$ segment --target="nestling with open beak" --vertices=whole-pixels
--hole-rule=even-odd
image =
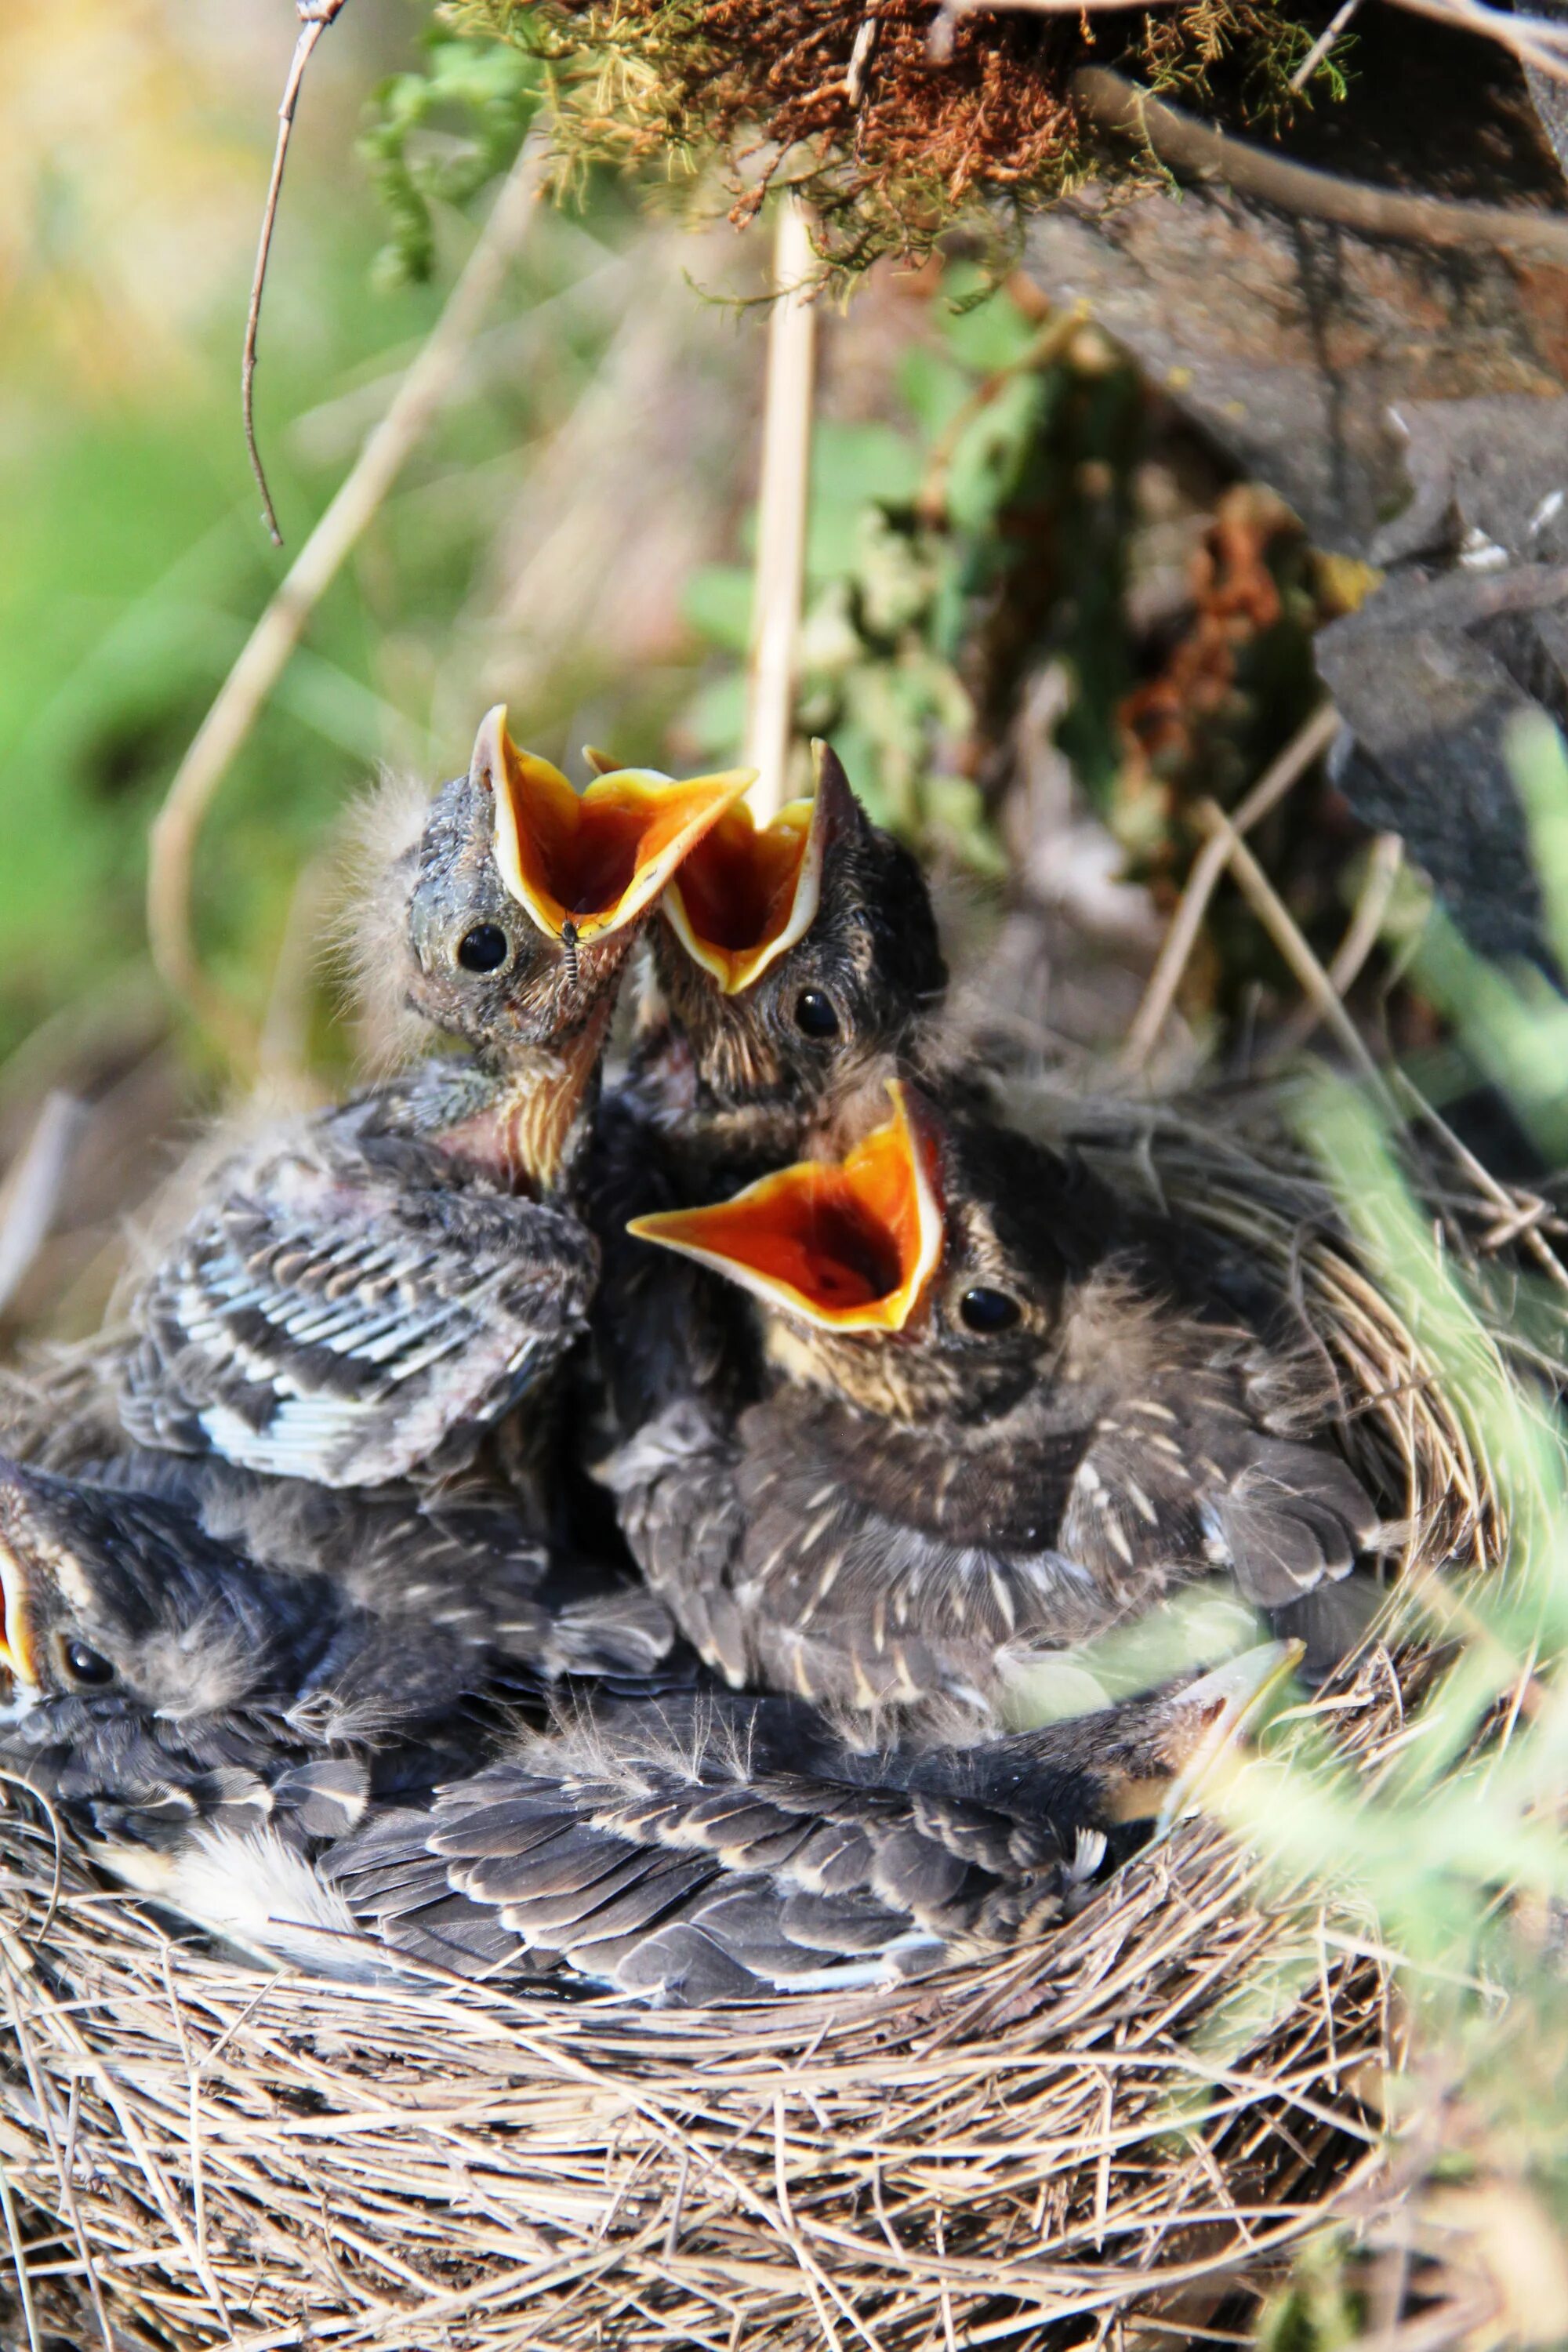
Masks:
[[[294,1926],[323,1923],[305,1860],[323,1838],[344,1834],[375,1797],[405,1799],[483,1762],[503,1720],[475,1701],[536,1702],[557,1675],[605,1675],[640,1688],[670,1649],[669,1620],[650,1593],[551,1580],[549,1556],[517,1535],[501,1497],[459,1487],[437,1513],[258,1479],[218,1464],[189,1465],[183,1499],[58,1477],[0,1460],[0,1661],[12,1677],[0,1761],[71,1811],[117,1874],[250,1948],[290,1950]],[[330,1903],[328,1923],[341,1935],[352,1923]]]
[[[913,1061],[921,1027],[941,1003],[947,976],[925,883],[912,853],[867,819],[833,751],[817,743],[816,797],[789,804],[761,828],[742,803],[733,803],[687,856],[666,894],[650,939],[657,987],[638,1048],[637,1072],[678,1140],[696,1153],[701,1170],[743,1163],[749,1173],[799,1155],[804,1138],[860,1085],[879,1081],[886,1064]]]
[[[655,980],[627,1080],[605,1096],[585,1194],[603,1255],[603,1282],[595,1324],[614,1445],[697,1381],[738,1398],[751,1377],[749,1355],[723,1286],[694,1266],[627,1244],[626,1226],[637,1215],[710,1203],[832,1134],[846,1108],[868,1092],[879,1102],[886,1075],[917,1064],[947,982],[935,922],[921,870],[909,851],[866,818],[832,750],[817,744],[815,799],[791,803],[763,827],[737,801],[702,837],[665,894],[650,941]]]
[[[322,1859],[321,1874],[356,1918],[392,1951],[442,1969],[491,1979],[556,1969],[661,2003],[691,2005],[887,1983],[1018,1944],[1082,1907],[1121,1845],[1120,1825],[1173,1814],[1292,1661],[1292,1645],[1276,1643],[1178,1688],[1022,1736],[970,1746],[852,1749],[808,1706],[781,1698],[687,1698],[610,1713],[533,1740],[476,1777],[441,1790],[431,1810],[381,1811]]]
[[[1030,1141],[974,1118],[943,1118],[911,1087],[893,1083],[893,1117],[837,1160],[803,1162],[763,1179],[724,1204],[639,1218],[633,1233],[731,1279],[753,1299],[773,1383],[762,1401],[731,1416],[689,1390],[601,1465],[634,1553],[694,1644],[726,1677],[866,1708],[914,1707],[938,1695],[990,1709],[1031,1647],[1066,1645],[1142,1612],[1173,1585],[1227,1570],[1248,1601],[1271,1610],[1347,1571],[1379,1530],[1379,1513],[1343,1459],[1300,1438],[1312,1415],[1291,1363],[1247,1332],[1174,1298],[1147,1241],[1080,1169]]]
[[[414,845],[393,861],[383,888],[398,911],[391,958],[413,1012],[475,1049],[470,1057],[437,1056],[327,1112],[270,1133],[220,1168],[177,1245],[144,1283],[132,1307],[139,1342],[124,1366],[121,1414],[130,1434],[149,1445],[216,1452],[248,1469],[351,1486],[445,1475],[468,1460],[481,1433],[550,1375],[584,1328],[597,1267],[596,1244],[573,1205],[615,993],[634,939],[677,866],[750,782],[748,772],[679,783],[637,770],[600,776],[580,796],[550,764],[516,750],[499,709],[481,724],[468,773],[441,790]]]

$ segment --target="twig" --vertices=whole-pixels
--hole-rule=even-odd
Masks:
[[[1348,1054],[1381,1089],[1384,1076],[1331,983],[1328,975],[1262,869],[1225,812],[1216,803],[1205,799],[1193,811],[1195,820],[1224,850],[1226,864],[1307,994],[1320,1020],[1331,1028]]]
[[[771,314],[751,651],[748,667],[744,763],[759,770],[751,802],[760,820],[775,814],[785,795],[805,564],[813,412],[816,320],[807,286],[813,260],[805,210],[795,197],[785,194],[779,205],[773,265],[775,297]]]
[[[1142,139],[1159,161],[1197,173],[1211,174],[1240,192],[1289,214],[1334,222],[1373,239],[1395,239],[1447,249],[1488,247],[1568,264],[1568,220],[1562,216],[1400,194],[1311,169],[1205,126],[1108,68],[1086,67],[1072,75],[1071,91],[1103,127]]]
[[[0,1312],[9,1304],[47,1234],[58,1206],[61,1183],[88,1116],[85,1105],[62,1089],[54,1089],[47,1096],[26,1142],[0,1184]]]
[[[1330,1028],[1347,1055],[1368,1079],[1380,1097],[1387,1097],[1384,1076],[1321,965],[1261,868],[1223,810],[1210,799],[1200,802],[1194,812],[1196,820],[1224,849],[1226,863],[1236,881],[1268,932],[1324,1024]]]
[[[1226,843],[1211,838],[1198,853],[1118,1063],[1121,1072],[1131,1075],[1142,1069],[1161,1034],[1196,940],[1208,902],[1226,864]],[[1334,740],[1340,722],[1332,705],[1325,704],[1304,724],[1233,813],[1230,822],[1237,835],[1243,835],[1266,815]]]
[[[41,2352],[29,2273],[6,2168],[0,2162],[0,2203],[11,2248],[25,2324],[29,2352]]]
[[[864,100],[868,72],[879,33],[879,19],[872,10],[865,15],[857,32],[845,78],[845,89],[850,106],[858,110]]]
[[[1342,0],[1342,4],[1311,47],[1303,61],[1290,79],[1289,86],[1292,91],[1300,91],[1316,70],[1331,51],[1340,35],[1354,16],[1362,0]]]
[[[1377,834],[1372,844],[1365,875],[1347,930],[1327,969],[1327,977],[1337,997],[1342,1001],[1359,975],[1381,935],[1384,919],[1403,864],[1404,845],[1401,836],[1392,833]],[[1282,1031],[1278,1053],[1283,1057],[1299,1052],[1320,1024],[1317,1008],[1310,1003]]]
[[[248,1022],[201,971],[192,937],[190,895],[196,839],[214,794],[298,643],[311,613],[379,508],[410,454],[438,415],[457,381],[470,339],[526,236],[547,166],[547,140],[536,131],[525,142],[444,310],[388,409],[260,617],[181,763],[151,832],[147,904],[150,945],[155,967],[170,990],[184,998],[241,1060],[252,1055],[255,1042]]]
[[[1503,1225],[1503,1238],[1519,1237],[1558,1287],[1568,1289],[1568,1272],[1531,1215],[1520,1218],[1521,1197],[1491,1173],[1395,1063],[1393,1073],[1395,1084],[1417,1115],[1428,1125],[1505,1220],[1519,1222]]]
[[[274,544],[281,548],[283,541],[255,433],[253,393],[260,310],[272,237],[296,107],[307,64],[321,36],[340,13],[346,0],[297,0],[300,26],[279,109],[279,127],[247,310],[242,360],[242,415],[247,450],[263,502],[263,518]]]

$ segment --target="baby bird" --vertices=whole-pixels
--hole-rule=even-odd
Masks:
[[[640,770],[601,776],[580,796],[549,763],[516,750],[499,708],[480,726],[468,773],[441,790],[415,846],[394,863],[385,885],[401,909],[395,950],[407,1003],[423,1019],[475,1048],[471,1058],[435,1057],[327,1112],[269,1133],[222,1166],[176,1246],[143,1284],[132,1310],[139,1339],[123,1364],[121,1416],[129,1434],[148,1445],[216,1454],[254,1471],[348,1486],[445,1476],[471,1459],[480,1435],[552,1371],[584,1327],[598,1254],[572,1202],[616,989],[635,936],[677,866],[750,782],[749,771],[679,784]]]
[[[762,829],[742,803],[732,803],[685,858],[665,896],[650,940],[657,986],[637,1052],[637,1071],[668,1130],[697,1155],[703,1170],[743,1160],[755,1169],[794,1157],[831,1104],[914,1054],[922,1024],[941,1002],[947,977],[926,886],[913,855],[866,818],[835,753],[817,743],[815,799],[788,804]]]
[[[219,1464],[190,1465],[181,1498],[66,1478],[0,1461],[0,1660],[12,1680],[0,1760],[71,1814],[115,1874],[247,1949],[312,1956],[316,1930],[352,1934],[353,1921],[316,1889],[310,1861],[322,1840],[345,1834],[373,1801],[404,1797],[479,1765],[497,1738],[496,1721],[474,1700],[533,1696],[559,1673],[626,1675],[637,1687],[669,1650],[666,1612],[644,1591],[550,1591],[545,1555],[515,1534],[515,1519],[485,1493],[454,1495],[438,1514],[247,1477]]]
[[[691,1381],[694,1365],[738,1396],[750,1377],[749,1350],[722,1284],[626,1241],[633,1216],[714,1202],[832,1132],[844,1107],[894,1070],[915,1064],[946,985],[946,971],[924,880],[910,852],[867,819],[834,752],[817,743],[816,797],[789,804],[763,828],[742,802],[732,803],[687,856],[664,895],[650,940],[654,982],[626,1080],[608,1092],[601,1111],[585,1194],[603,1256],[596,1349],[613,1429],[622,1440]]]
[[[799,1702],[683,1694],[662,1685],[490,1761],[496,1728],[459,1703],[509,1643],[534,1656],[517,1622],[463,1607],[464,1579],[431,1611],[434,1651],[419,1671],[377,1634],[404,1582],[386,1583],[370,1539],[359,1567],[333,1580],[259,1566],[164,1502],[0,1467],[0,1587],[16,1698],[0,1766],[47,1798],[114,1876],[256,1957],[363,1981],[411,1960],[465,1974],[579,1977],[660,2000],[704,2000],[885,1980],[1032,1935],[1080,1900],[1119,1824],[1176,1812],[1195,1769],[1291,1661],[1279,1643],[1179,1690],[984,1748],[855,1752]],[[312,1699],[355,1689],[359,1737],[341,1709],[325,1720]],[[363,1709],[378,1698],[385,1711],[373,1730]]]
[[[1083,1906],[1119,1825],[1181,1811],[1184,1790],[1292,1662],[1291,1645],[1274,1643],[1181,1688],[1025,1735],[974,1746],[855,1752],[803,1704],[775,1697],[695,1698],[591,1721],[533,1740],[475,1777],[441,1790],[429,1811],[387,1809],[324,1856],[321,1874],[360,1923],[393,1951],[444,1970],[489,1979],[558,1970],[660,2003],[697,2004],[883,1984],[1021,1943]]]
[[[1073,1163],[978,1118],[940,1117],[926,1097],[895,1081],[892,1118],[837,1160],[803,1162],[758,1181],[727,1203],[640,1217],[633,1233],[730,1278],[754,1299],[771,1385],[739,1413],[692,1383],[600,1465],[635,1555],[696,1648],[727,1677],[865,1709],[916,1707],[938,1696],[994,1709],[1028,1648],[1069,1644],[1142,1612],[1172,1586],[1222,1570],[1258,1608],[1276,1609],[1345,1572],[1378,1535],[1379,1513],[1345,1462],[1297,1433],[1310,1416],[1289,1362],[1246,1331],[1173,1296],[1149,1232],[1121,1226],[1114,1203]]]
[[[323,1739],[371,1738],[442,1719],[468,1696],[502,1686],[536,1692],[561,1673],[646,1675],[665,1657],[674,1637],[667,1612],[652,1595],[560,1561],[522,1529],[507,1490],[475,1477],[456,1483],[433,1504],[393,1494],[369,1499],[172,1457],[159,1492],[128,1483],[159,1456],[131,1456],[102,1480],[72,1479],[0,1459],[0,1663],[13,1677],[13,1714],[60,1697],[108,1695],[169,1719],[260,1704]]]

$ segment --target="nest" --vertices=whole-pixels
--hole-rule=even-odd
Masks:
[[[896,2352],[998,2342],[1056,2347],[1101,2339],[1115,2317],[1163,2315],[1165,2338],[1225,2305],[1238,2270],[1256,2295],[1324,2217],[1376,2204],[1383,2079],[1399,2059],[1399,2023],[1380,1948],[1317,1886],[1283,1886],[1212,1821],[1194,1820],[1129,1864],[1078,1918],[1029,1948],[889,1990],[689,2013],[463,1986],[374,1991],[251,1972],[168,1930],[134,1898],[99,1885],[27,1798],[1,1812],[0,1968],[14,2039],[0,2081],[0,2192],[36,2343],[67,2317],[72,2344],[414,2348],[772,2346]],[[1381,1627],[1313,1703],[1316,1724],[1359,1770],[1373,1774],[1434,1663],[1406,1596],[1437,1562],[1497,1563],[1506,1538],[1497,1471],[1420,1339],[1369,1278],[1310,1172],[1217,1121],[1081,1112],[1073,1120],[1091,1155],[1245,1244],[1289,1283],[1334,1370],[1350,1450],[1410,1525],[1405,1568]],[[1481,1204],[1464,1198],[1436,1206],[1456,1247]]]

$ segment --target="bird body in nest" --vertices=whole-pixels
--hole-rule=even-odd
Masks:
[[[872,1711],[919,1709],[940,1698],[994,1710],[1033,1650],[1072,1643],[1142,1612],[1172,1587],[1224,1570],[1255,1606],[1276,1610],[1346,1571],[1378,1534],[1379,1514],[1344,1461],[1297,1433],[1310,1417],[1290,1362],[1205,1303],[1173,1295],[1155,1228],[1122,1221],[1112,1200],[1071,1160],[967,1114],[942,1118],[927,1099],[895,1083],[894,1117],[837,1160],[806,1161],[755,1182],[730,1202],[638,1219],[633,1231],[732,1281],[752,1299],[766,1370],[754,1402],[690,1383],[600,1464],[634,1553],[698,1650],[727,1677]]]
[[[580,797],[557,772],[512,746],[499,709],[481,725],[469,772],[442,789],[414,847],[395,860],[381,888],[399,917],[385,960],[414,1013],[474,1048],[474,1059],[438,1058],[241,1152],[220,1168],[178,1243],[141,1287],[132,1313],[138,1338],[121,1364],[121,1415],[130,1434],[146,1444],[216,1453],[253,1470],[350,1486],[446,1475],[472,1457],[480,1435],[530,1391],[541,1391],[584,1328],[597,1269],[597,1246],[573,1205],[615,996],[635,935],[678,863],[749,781],[744,772],[679,785],[639,771],[601,777]]]
[[[1181,1806],[1180,1786],[1289,1664],[1289,1645],[1275,1644],[1182,1688],[1028,1734],[973,1746],[856,1749],[810,1707],[779,1697],[693,1696],[600,1716],[533,1740],[474,1777],[441,1790],[428,1811],[387,1808],[323,1858],[322,1875],[380,1944],[426,1965],[492,1980],[562,1970],[638,1997],[684,2005],[883,1984],[1016,1946],[1081,1908],[1121,1826]]]
[[[0,1766],[48,1801],[114,1876],[233,1945],[315,1972],[374,1980],[409,1960],[484,1976],[570,1975],[660,2000],[704,2000],[882,1980],[1021,1939],[1059,1918],[1105,1859],[1109,1832],[1174,1803],[1173,1786],[1289,1660],[1286,1644],[1171,1694],[983,1748],[859,1751],[798,1702],[701,1694],[651,1676],[662,1647],[647,1595],[567,1625],[537,1606],[527,1560],[474,1585],[471,1528],[351,1523],[347,1499],[318,1489],[284,1505],[258,1481],[223,1486],[231,1528],[210,1496],[205,1520],[162,1497],[5,1465],[0,1468],[0,1566],[4,1654],[16,1687]],[[629,1702],[613,1679],[553,1732],[523,1738],[471,1700],[547,1670],[550,1634],[631,1664]],[[267,1563],[237,1548],[239,1528],[270,1530]],[[394,1556],[417,1544],[417,1580]]]
[[[116,1875],[245,1948],[338,1967],[310,1940],[325,1925],[340,1935],[353,1925],[313,1879],[313,1858],[325,1843],[348,1833],[373,1803],[405,1801],[481,1764],[519,1705],[536,1704],[557,1676],[607,1676],[611,1687],[657,1688],[674,1635],[667,1614],[651,1594],[564,1567],[520,1533],[505,1496],[472,1479],[432,1504],[413,1495],[374,1501],[165,1455],[163,1491],[73,1479],[0,1463],[0,1659],[13,1680],[0,1762],[66,1812]],[[153,1456],[121,1464],[121,1478],[158,1475]]]
[[[653,1594],[552,1551],[520,1526],[509,1491],[474,1475],[433,1497],[410,1490],[366,1497],[237,1471],[226,1464],[144,1454],[129,1456],[101,1479],[69,1478],[0,1461],[0,1663],[12,1674],[18,1716],[50,1698],[109,1694],[162,1717],[260,1707],[328,1740],[404,1733],[443,1717],[471,1696],[504,1687],[529,1693],[561,1674],[650,1675],[673,1640],[668,1616]]]

